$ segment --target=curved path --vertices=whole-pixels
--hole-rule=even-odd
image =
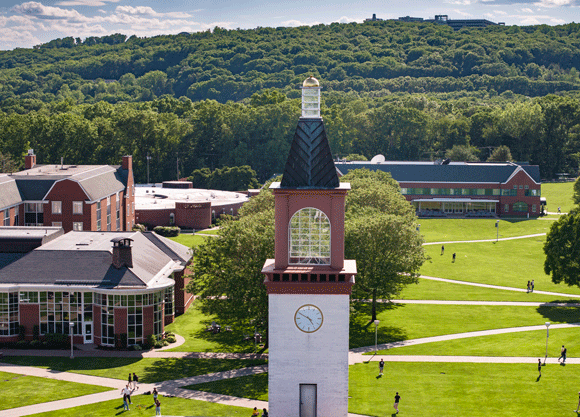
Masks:
[[[497,239],[472,240],[464,241],[449,241],[431,242],[427,242],[423,243],[423,247],[424,246],[460,243],[475,243],[490,242],[503,241],[523,239],[544,236],[547,234],[545,233],[540,233],[536,234],[526,235],[521,236],[509,237]]]

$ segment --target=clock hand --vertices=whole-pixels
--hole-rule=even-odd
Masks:
[[[308,319],[311,323],[312,324],[313,324],[312,319],[309,317],[300,312],[299,313],[299,314]]]

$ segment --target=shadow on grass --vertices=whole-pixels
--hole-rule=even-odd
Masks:
[[[63,357],[35,357],[14,356],[10,357],[4,357],[2,361],[8,363],[24,366],[30,366],[45,367],[53,371],[61,372],[91,370],[101,370],[119,367],[129,366],[143,360],[140,358],[97,358],[93,357],[87,358],[76,358],[72,359]]]
[[[537,312],[547,319],[553,322],[570,323],[580,323],[580,309],[577,307],[558,307],[541,305],[537,308]],[[580,300],[556,300],[552,303],[563,303],[574,302],[578,303]]]
[[[354,348],[375,345],[375,326],[371,319],[371,303],[352,303],[353,309],[350,319],[350,349]],[[377,328],[377,342],[380,344],[402,341],[409,339],[406,333],[402,328],[394,326],[389,326],[382,324]],[[377,315],[384,311],[393,310],[404,307],[403,305],[387,303],[377,303]]]
[[[267,401],[268,391],[268,373],[262,373],[260,374],[228,379],[182,387],[186,389],[208,392],[219,394],[252,399],[256,400]]]
[[[253,352],[260,349],[255,349],[254,338],[247,338],[253,335],[254,331],[253,329],[242,329],[238,326],[235,325],[229,326],[234,330],[230,331],[221,331],[218,333],[213,333],[210,331],[206,331],[205,328],[211,325],[212,321],[212,320],[202,322],[204,325],[204,329],[192,332],[190,336],[191,337],[207,341],[217,345],[220,351],[245,352]],[[221,323],[223,330],[227,325]]]
[[[200,359],[178,358],[167,358],[153,361],[148,366],[144,368],[140,377],[140,382],[154,383],[200,375],[237,369],[266,364],[265,360],[220,359]]]

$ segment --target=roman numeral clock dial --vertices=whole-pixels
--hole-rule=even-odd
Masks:
[[[298,329],[306,333],[312,333],[317,331],[322,326],[323,320],[323,315],[320,309],[314,305],[310,304],[301,306],[296,312],[294,318],[296,326],[298,327]]]

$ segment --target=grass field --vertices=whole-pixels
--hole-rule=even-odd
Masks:
[[[560,297],[540,294],[536,292],[531,293],[502,290],[460,284],[436,281],[420,278],[418,284],[414,285],[410,285],[403,290],[399,298],[405,300],[442,300],[465,301],[509,301],[548,302],[552,301],[580,303],[580,298],[571,298],[567,299]]]
[[[552,212],[557,212],[557,208],[560,207],[562,212],[569,212],[573,206],[573,202],[572,199],[574,182],[567,182],[565,183],[548,183],[542,184],[542,197],[545,197],[547,202],[547,211]]]
[[[420,233],[423,235],[426,242],[468,241],[475,240],[497,239],[497,230],[495,226],[497,219],[419,219],[420,227]],[[543,233],[547,233],[553,221],[557,220],[556,216],[548,218],[528,219],[510,219],[508,220],[500,219],[499,226],[499,238],[504,238],[520,236]]]
[[[3,395],[3,400],[0,404],[0,410],[2,410],[69,398],[109,391],[109,388],[85,384],[81,384],[38,377],[28,376],[5,372],[0,372],[0,389]]]
[[[511,287],[525,288],[528,280],[535,280],[535,289],[537,290],[580,295],[580,288],[553,284],[550,277],[544,273],[543,268],[545,257],[543,250],[545,236],[532,238],[495,242],[445,244],[445,254],[440,256],[440,246],[425,246],[425,252],[430,258],[423,265],[420,272],[424,275],[463,281],[474,282]],[[457,254],[456,262],[452,264],[452,252]]]
[[[198,234],[191,235],[193,234],[180,234],[180,235],[170,238],[170,239],[190,248],[195,247],[202,243],[207,238],[205,237],[196,235]]]
[[[424,355],[447,356],[480,356],[499,357],[504,356],[544,358],[546,351],[546,332],[545,328],[541,330],[459,339],[442,342],[436,342],[378,351],[378,355]],[[551,328],[548,340],[548,357],[559,357],[561,345],[576,347],[579,328],[557,329]],[[567,357],[580,357],[580,352],[569,348]]]
[[[536,363],[522,364],[417,363],[386,362],[384,377],[378,378],[378,363],[350,365],[349,412],[372,416],[391,416],[394,412],[392,405],[395,392],[401,394],[400,415],[461,417],[467,416],[485,417],[496,414],[509,417],[534,416],[558,417],[570,413],[577,405],[576,391],[569,388],[580,386],[579,365],[549,365],[542,368],[542,377],[538,378]],[[267,400],[267,374],[261,374],[248,377],[241,377],[215,383],[194,385],[187,388],[261,400]]]
[[[50,412],[35,414],[31,416],[38,417],[78,417],[82,416],[99,417],[109,417],[115,415],[123,415],[126,413],[131,416],[146,417],[152,417],[155,413],[152,397],[148,395],[141,395],[137,396],[132,396],[133,404],[128,412],[123,411],[122,399],[103,402],[95,404],[77,407]],[[252,409],[225,405],[208,402],[184,399],[176,397],[159,397],[162,415],[185,416],[222,417],[238,416],[248,417],[252,414]]]
[[[229,332],[226,331],[214,334],[205,330],[212,321],[217,320],[215,317],[203,315],[194,304],[185,314],[176,318],[174,323],[165,327],[166,331],[171,331],[184,337],[186,341],[183,345],[169,350],[171,351],[194,352],[254,352],[254,343],[251,341],[244,341],[244,333],[251,331],[239,328],[235,325],[231,326],[233,331]],[[227,323],[219,323],[224,327]]]
[[[378,343],[387,343],[404,340],[443,335],[502,328],[542,325],[547,321],[554,323],[580,323],[580,309],[573,307],[543,307],[501,306],[408,304],[384,306],[382,311],[376,316],[380,321],[378,328]],[[350,348],[374,345],[375,335],[374,325],[370,324],[368,314],[361,314],[351,320],[350,333]]]
[[[241,368],[249,366],[260,365],[266,362],[262,360],[237,360],[215,359],[188,359],[176,358],[156,359],[148,358],[142,359],[134,358],[77,358],[73,359],[56,357],[40,357],[15,356],[2,358],[4,362],[25,366],[32,366],[54,370],[126,380],[130,372],[135,372],[139,377],[139,382],[150,383],[176,379],[192,376]]]

